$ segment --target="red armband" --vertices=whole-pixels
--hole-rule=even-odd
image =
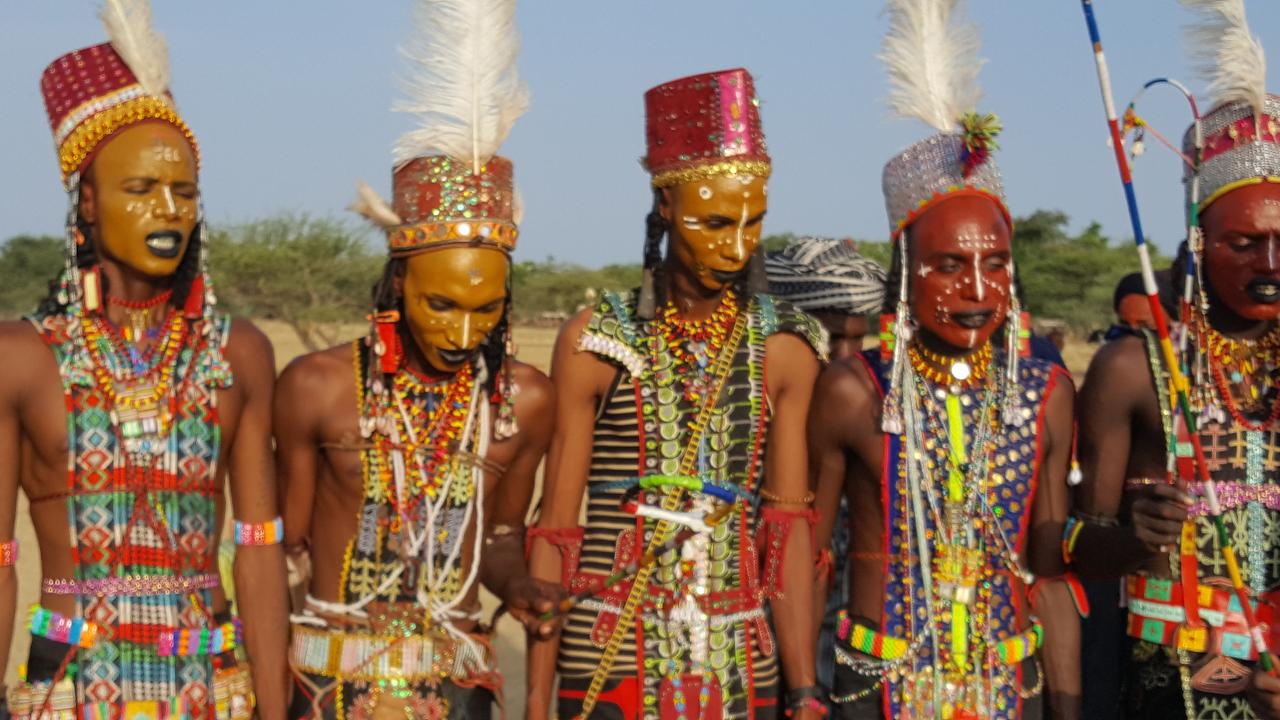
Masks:
[[[535,538],[541,538],[547,541],[559,551],[561,556],[561,579],[563,588],[569,588],[571,580],[577,572],[579,564],[584,535],[584,528],[578,527],[549,529],[535,526],[528,528],[526,535],[525,556],[527,563]]]
[[[783,593],[783,581],[782,564],[792,525],[797,519],[805,521],[809,527],[811,547],[816,544],[816,524],[818,520],[818,512],[813,509],[793,511],[765,505],[760,512],[760,523],[756,536],[756,542],[763,565],[761,585],[766,597],[777,597]]]
[[[1087,597],[1082,584],[1075,574],[1069,571],[1060,576],[1037,578],[1031,585],[1028,591],[1028,598],[1033,612],[1037,607],[1037,591],[1042,583],[1060,581],[1065,583],[1078,613],[1082,618],[1088,618],[1090,610]]]

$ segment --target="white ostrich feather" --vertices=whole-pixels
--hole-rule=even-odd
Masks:
[[[977,28],[958,14],[959,0],[887,0],[886,11],[889,16],[889,27],[879,57],[888,70],[891,88],[888,104],[898,114],[919,119],[941,131],[955,130],[962,115],[974,111],[981,97],[978,75],[983,62],[978,56],[981,45]]]
[[[382,197],[365,182],[356,180],[357,197],[348,207],[348,209],[364,217],[375,225],[384,228],[396,227],[403,224],[402,220]]]
[[[1217,103],[1238,102],[1248,103],[1259,113],[1264,111],[1266,99],[1266,58],[1261,42],[1251,33],[1247,20],[1244,0],[1180,0],[1185,7],[1200,14],[1198,20],[1187,28],[1186,43],[1200,73],[1208,83],[1207,89]]]
[[[403,84],[404,96],[392,109],[417,115],[420,126],[400,137],[393,151],[397,165],[422,156],[443,154],[472,165],[474,172],[497,152],[515,122],[528,108],[528,92],[517,71],[519,40],[515,24],[515,0],[415,0],[411,41],[401,50],[410,63],[410,75]]]
[[[106,0],[99,13],[112,46],[137,78],[144,90],[150,95],[163,97],[170,87],[170,68],[168,48],[163,36],[154,28],[149,0]]]

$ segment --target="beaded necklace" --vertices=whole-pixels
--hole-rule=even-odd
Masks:
[[[107,298],[107,304],[125,309],[127,321],[121,328],[124,338],[131,343],[139,343],[145,340],[154,341],[158,334],[158,328],[163,326],[163,322],[158,326],[152,326],[150,321],[151,311],[169,302],[172,297],[172,290],[167,290],[151,298],[140,301],[131,301],[112,296]]]
[[[975,387],[984,381],[991,362],[993,351],[989,342],[980,349],[962,358],[947,356],[932,352],[918,343],[914,343],[908,347],[909,357],[916,374],[926,379],[933,384],[964,388]],[[947,367],[948,371],[945,375],[938,367]]]
[[[398,487],[391,471],[383,473],[383,482],[395,513],[389,520],[393,534],[401,531],[401,522],[416,514],[416,509],[423,499],[434,500],[454,470],[452,460],[458,448],[459,439],[465,426],[471,397],[475,388],[475,374],[469,363],[452,377],[442,382],[433,382],[406,368],[393,377],[385,417],[396,426],[394,433],[379,433],[376,440],[379,452],[388,458],[393,448],[402,451],[408,460],[405,487]]]
[[[1219,399],[1237,423],[1250,430],[1265,430],[1280,419],[1280,403],[1275,396],[1280,386],[1280,324],[1263,336],[1252,340],[1231,338],[1223,335],[1209,325],[1203,315],[1198,315],[1194,324],[1199,346],[1203,348]],[[1264,420],[1257,422],[1248,419],[1246,415],[1263,416]]]
[[[702,320],[688,320],[682,317],[674,302],[668,300],[656,321],[657,330],[655,340],[660,337],[673,361],[671,371],[677,381],[683,383],[683,398],[690,403],[700,403],[708,388],[708,369],[724,346],[740,310],[736,294],[730,288],[724,294],[720,302],[708,317]],[[661,350],[655,346],[653,350],[655,355]]]
[[[112,422],[119,432],[125,452],[148,464],[150,460],[164,451],[173,413],[172,403],[173,375],[178,354],[187,344],[187,325],[180,313],[171,309],[166,320],[167,331],[160,341],[139,355],[132,343],[118,339],[114,326],[101,316],[81,318],[82,331],[94,378],[110,402]]]

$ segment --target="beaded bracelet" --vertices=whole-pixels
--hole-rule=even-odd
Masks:
[[[17,538],[0,543],[0,567],[8,567],[13,566],[17,563],[19,555],[18,551],[19,546]]]
[[[276,517],[275,519],[262,523],[247,523],[239,521],[234,522],[234,534],[235,544],[239,546],[252,546],[275,545],[281,543],[284,535],[282,518]]]
[[[815,498],[815,494],[811,491],[800,497],[791,497],[778,495],[765,488],[761,488],[760,493],[761,498],[767,501],[779,504],[797,504],[806,505],[812,503]]]
[[[89,650],[95,645],[101,633],[99,626],[81,617],[69,617],[35,605],[30,610],[28,624],[28,628],[32,635]]]
[[[800,697],[793,700],[790,705],[784,712],[785,717],[790,718],[794,716],[798,711],[805,709],[810,709],[817,713],[820,717],[825,717],[828,713],[828,709],[824,703],[816,696],[809,695],[809,696]]]
[[[1070,565],[1072,561],[1075,546],[1078,540],[1079,536],[1085,525],[1078,517],[1073,515],[1068,517],[1063,532],[1061,547],[1062,557],[1064,564]]]

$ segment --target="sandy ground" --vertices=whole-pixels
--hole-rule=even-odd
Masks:
[[[524,665],[524,638],[520,626],[508,617],[499,622],[496,646],[505,680],[506,709],[508,717],[523,717],[525,680]],[[18,603],[20,624],[25,617],[25,609],[37,601],[40,573],[38,548],[28,515],[26,499],[20,498],[16,535],[22,548],[18,565],[19,591]],[[548,369],[555,336],[554,328],[517,327],[515,333],[518,358],[544,370]],[[282,368],[296,356],[305,352],[295,333],[282,323],[264,322],[259,324],[272,340],[275,348],[277,365]],[[1079,383],[1095,347],[1081,343],[1069,345],[1063,355]],[[27,632],[15,631],[8,670],[5,676],[6,683],[15,682],[18,664],[25,662],[29,639]],[[352,325],[341,329],[352,339],[364,331],[364,326]],[[484,599],[486,613],[491,613],[496,606],[496,600],[486,592]]]

